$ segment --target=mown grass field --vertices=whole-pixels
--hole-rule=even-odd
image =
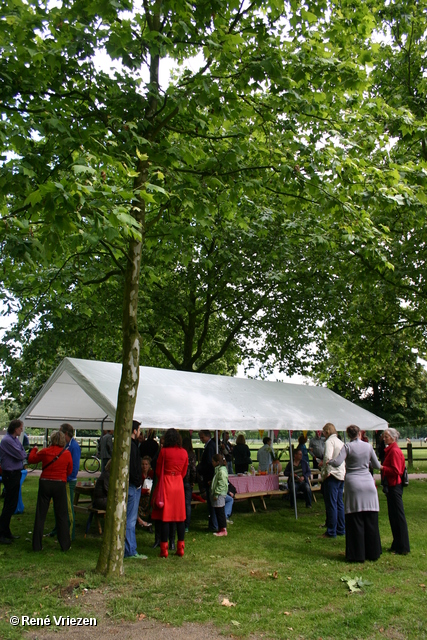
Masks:
[[[153,536],[143,531],[137,531],[138,551],[148,555],[148,561],[125,561],[125,575],[119,580],[109,582],[93,573],[101,543],[94,524],[88,539],[83,537],[86,520],[85,514],[77,514],[77,538],[67,554],[62,554],[55,539],[46,538],[43,553],[32,553],[30,540],[33,523],[38,479],[30,476],[23,485],[24,514],[13,518],[13,532],[22,536],[12,547],[0,546],[0,638],[7,640],[29,637],[26,631],[9,623],[10,615],[59,616],[96,616],[98,611],[88,604],[90,594],[96,592],[102,598],[103,608],[112,620],[134,620],[142,613],[149,618],[177,625],[187,621],[203,623],[210,621],[228,636],[244,637],[251,633],[263,638],[318,639],[427,638],[427,581],[427,481],[412,481],[404,496],[412,550],[408,557],[395,556],[385,552],[391,541],[385,498],[380,492],[380,528],[384,552],[378,562],[353,565],[344,562],[345,539],[328,540],[320,538],[324,516],[323,499],[318,495],[318,503],[309,511],[299,502],[299,518],[296,522],[288,502],[276,498],[269,502],[267,513],[260,509],[254,514],[247,503],[238,503],[227,538],[215,538],[206,529],[206,508],[203,504],[194,511],[191,530],[186,539],[186,554],[182,560],[174,556],[162,561],[151,547]],[[360,577],[373,584],[351,595],[346,583],[340,580],[343,576]],[[53,526],[53,513],[49,511],[46,532]],[[228,607],[221,605],[224,597],[236,606]]]

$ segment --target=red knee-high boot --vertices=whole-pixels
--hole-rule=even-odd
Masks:
[[[168,556],[168,542],[160,542],[160,549],[161,549],[159,558],[160,557],[167,558]]]
[[[183,541],[179,541],[178,539],[177,546],[177,550],[175,555],[180,556],[184,556],[185,542]]]

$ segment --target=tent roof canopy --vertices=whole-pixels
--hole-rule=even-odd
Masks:
[[[144,427],[189,429],[266,430],[318,430],[327,422],[332,422],[341,431],[353,423],[365,430],[385,429],[388,425],[384,420],[344,399],[327,388],[321,387],[220,376],[147,367],[140,367],[140,378],[134,416]],[[77,429],[113,428],[122,366],[114,363],[65,358],[20,417],[27,427],[57,428],[64,422],[70,422]]]

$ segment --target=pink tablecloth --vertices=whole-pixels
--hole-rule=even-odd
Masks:
[[[276,475],[252,476],[240,476],[230,475],[229,478],[230,482],[236,487],[238,493],[247,493],[277,490],[279,489],[279,477]]]

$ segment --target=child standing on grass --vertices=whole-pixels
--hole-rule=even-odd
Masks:
[[[218,523],[218,532],[213,534],[215,536],[227,536],[227,525],[224,506],[225,506],[225,500],[228,490],[228,473],[225,460],[222,454],[217,453],[212,458],[212,464],[216,470],[212,481],[211,488],[212,503],[214,507]]]

